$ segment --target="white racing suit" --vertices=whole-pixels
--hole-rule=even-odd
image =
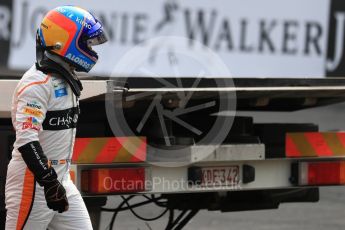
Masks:
[[[45,74],[33,67],[25,73],[18,85],[13,96],[12,113],[12,120],[16,133],[16,139],[11,160],[8,167],[6,186],[6,206],[7,210],[6,227],[7,230],[22,229],[43,230],[48,229],[78,229],[87,230],[92,228],[89,216],[87,210],[80,194],[70,178],[69,169],[71,161],[79,111],[78,100],[65,80],[55,74]],[[60,213],[48,208],[46,202],[43,188],[36,182],[34,174],[29,170],[27,165],[18,149],[18,148],[34,141],[38,141],[41,146],[46,157],[48,158],[49,166],[54,168],[58,179],[65,189],[69,207],[68,211]]]

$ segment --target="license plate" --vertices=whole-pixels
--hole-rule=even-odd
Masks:
[[[239,184],[239,166],[227,166],[223,167],[201,167],[201,186],[211,187],[222,186],[234,186]]]

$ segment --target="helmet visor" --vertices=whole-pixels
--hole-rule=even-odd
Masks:
[[[96,23],[87,33],[86,39],[89,46],[92,46],[102,44],[108,41],[107,37],[102,25],[99,21],[96,21]]]
[[[96,46],[97,45],[102,44],[108,41],[107,37],[103,28],[101,23],[97,21],[95,25],[92,28],[88,29],[81,39],[79,41],[79,48],[84,51],[86,55],[90,58],[94,60],[98,60],[98,56],[96,52],[92,49],[92,46]]]
[[[102,34],[101,32],[98,36],[91,38],[87,39],[87,41],[86,41],[88,46],[91,47],[89,46],[94,46],[102,44],[108,41],[107,37],[103,31],[102,30]]]

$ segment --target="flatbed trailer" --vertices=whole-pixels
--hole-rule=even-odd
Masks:
[[[268,209],[278,208],[280,203],[289,202],[317,202],[319,198],[318,188],[322,186],[337,186],[345,184],[345,133],[340,131],[327,132],[318,130],[318,124],[299,123],[299,117],[292,123],[275,123],[255,124],[252,117],[241,117],[236,115],[236,111],[281,111],[288,112],[345,101],[345,79],[339,78],[313,79],[234,79],[230,81],[223,79],[202,79],[190,78],[179,80],[168,78],[158,80],[151,78],[132,78],[87,78],[83,79],[84,90],[80,100],[81,113],[73,158],[71,176],[84,198],[96,229],[99,224],[100,212],[109,210],[102,208],[108,196],[121,195],[124,200],[122,206],[112,211],[116,212],[132,208],[128,201],[135,195],[142,195],[148,200],[169,211],[169,222],[166,229],[182,229],[197,212],[202,209],[226,211],[234,211]],[[3,77],[0,81],[0,111],[2,151],[9,155],[10,147],[14,137],[10,120],[10,98],[19,79]],[[220,132],[227,131],[220,139],[204,138],[210,135],[217,135],[214,125]],[[173,210],[181,210],[183,214],[174,218]],[[231,125],[224,129],[221,124]]]

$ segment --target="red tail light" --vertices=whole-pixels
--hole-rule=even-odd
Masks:
[[[83,193],[90,194],[100,194],[123,193],[132,193],[146,191],[148,186],[147,185],[148,169],[143,167],[138,168],[113,168],[91,169],[82,171],[81,180],[81,189]]]
[[[326,162],[299,162],[299,184],[302,185],[345,185],[345,161],[330,161]]]

